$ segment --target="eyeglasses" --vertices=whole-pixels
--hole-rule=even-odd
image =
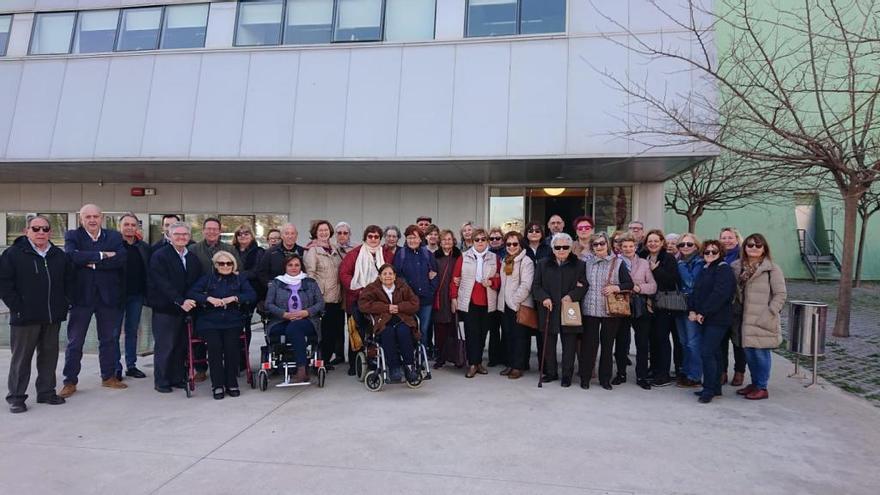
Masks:
[[[350,233],[351,232],[343,231],[338,231],[337,230],[336,235],[349,235]]]
[[[554,250],[560,251],[561,250],[568,250],[572,247],[569,245],[555,245],[557,246],[553,246]]]
[[[380,235],[376,234],[369,234],[365,237],[368,239],[380,239],[381,237]]]
[[[677,244],[678,249],[679,248],[686,247],[695,247],[695,243],[691,242],[681,242]]]
[[[502,240],[502,237],[498,236],[490,236],[488,239],[491,241],[498,241]]]
[[[708,250],[704,250],[703,255],[706,256],[711,256],[718,255],[720,251],[709,249]]]
[[[234,263],[231,261],[218,261],[214,263],[216,264],[215,265],[219,267],[232,267]]]
[[[594,247],[605,246],[608,244],[604,241],[596,241],[598,242],[593,242],[592,245]]]
[[[746,244],[747,249],[748,248],[757,248],[759,249],[764,247],[765,246],[761,243],[755,242],[750,242]]]
[[[50,232],[51,228],[50,226],[31,226],[30,228],[32,232],[38,232],[42,231],[42,232],[46,233]]]
[[[506,245],[508,247],[518,247],[519,245],[519,243],[517,242],[507,242]]]
[[[474,242],[486,242],[487,240],[488,239],[484,237],[481,237],[473,239]]]
[[[578,226],[577,229],[579,231],[588,231],[593,230],[593,227],[588,225],[583,225],[585,226]]]

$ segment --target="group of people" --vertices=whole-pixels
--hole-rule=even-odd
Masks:
[[[553,214],[545,226],[532,221],[523,232],[481,228],[467,222],[456,232],[438,227],[426,216],[407,227],[369,225],[356,246],[347,222],[313,221],[306,246],[299,245],[296,225],[288,224],[267,233],[268,248],[261,248],[250,225],[237,227],[232,244],[222,243],[220,219],[208,218],[202,223],[203,240],[194,243],[190,226],[173,213],[163,217],[163,238],[151,246],[142,240],[138,216],[126,213],[119,221],[120,231],[105,228],[101,208],[88,203],[80,211],[80,228],[66,232],[63,250],[50,242],[51,222],[39,215],[28,218],[25,231],[0,257],[0,295],[10,310],[11,358],[7,400],[13,413],[24,412],[33,354],[37,352],[37,403],[61,404],[76,392],[85,338],[93,315],[96,321],[102,387],[125,389],[124,377],[147,377],[137,366],[137,333],[144,304],[152,309],[154,388],[162,394],[184,387],[188,321],[207,345],[193,348],[197,382],[210,378],[214,399],[240,396],[238,379],[250,341],[250,328],[255,310],[265,316],[267,333],[283,335],[293,347],[297,363],[305,363],[308,340],[316,340],[329,369],[344,363],[348,346],[349,375],[355,375],[355,342],[371,331],[383,346],[392,382],[412,373],[414,344],[424,344],[437,369],[455,363],[471,379],[497,365],[508,379],[518,379],[531,369],[532,337],[536,340],[540,380],[570,387],[576,370],[582,388],[588,389],[594,376],[605,390],[626,382],[631,338],[636,338],[635,383],[644,390],[671,384],[696,389],[701,403],[709,403],[727,382],[729,344],[734,344],[734,374],[730,385],[741,386],[748,366],[752,383],[736,391],[748,399],[767,399],[771,349],[781,342],[779,315],[786,297],[784,275],[772,260],[766,238],[757,232],[742,240],[735,229],[725,228],[717,240],[700,241],[693,233],[665,235],[634,220],[625,232],[595,232],[593,219],[584,215],[573,220],[574,238],[565,232],[565,219]],[[55,394],[59,326],[69,316],[62,389]],[[298,366],[294,383],[308,383],[307,366]],[[345,327],[362,337],[346,339]],[[124,367],[119,336],[124,337]],[[488,335],[488,364],[483,365]],[[556,355],[561,340],[561,364]]]

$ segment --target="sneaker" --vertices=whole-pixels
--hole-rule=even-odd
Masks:
[[[66,399],[73,395],[77,390],[76,384],[66,383],[58,394],[61,397]]]
[[[125,375],[129,377],[138,378],[145,378],[147,375],[140,370],[136,367],[132,366],[127,368]]]
[[[102,387],[105,387],[115,389],[125,389],[129,387],[120,381],[114,376],[104,380],[102,380]]]
[[[65,399],[55,394],[42,398],[38,398],[36,403],[43,403],[53,405],[58,405],[66,403]]]

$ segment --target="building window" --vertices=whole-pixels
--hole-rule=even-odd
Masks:
[[[435,22],[436,0],[386,0],[385,29],[385,41],[402,42],[432,40],[435,34]]]
[[[12,15],[5,15],[0,17],[0,56],[5,56],[6,54],[9,36],[9,34],[11,27]]]
[[[281,25],[283,13],[283,0],[240,0],[236,36],[236,46],[275,45],[279,44],[281,39]]]
[[[284,44],[301,44],[330,43],[332,38],[333,14],[334,4],[333,0],[287,0],[287,6],[284,39]]]
[[[166,6],[165,18],[160,47],[164,49],[185,48],[203,48],[205,43],[209,6],[205,4]]]
[[[158,47],[163,7],[149,7],[145,8],[127,9],[123,10],[117,46],[118,51],[154,50]]]
[[[71,47],[71,40],[76,17],[76,12],[61,12],[57,13],[36,13],[29,54],[39,55],[44,54],[67,54]]]
[[[476,37],[565,32],[566,0],[469,0],[468,4],[466,34],[469,37]]]
[[[382,24],[383,0],[338,0],[334,39],[334,41],[378,41],[382,39]]]
[[[78,17],[77,27],[72,52],[79,53],[111,52],[115,44],[119,18],[119,10],[103,10],[101,11],[93,11],[81,12]]]
[[[18,237],[25,235],[24,230],[26,226],[27,218],[38,214],[47,217],[51,228],[50,237],[50,241],[63,249],[64,236],[68,226],[67,221],[68,217],[68,213],[6,213],[6,245],[10,247]]]

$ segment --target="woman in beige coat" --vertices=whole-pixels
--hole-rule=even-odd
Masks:
[[[767,389],[771,366],[771,351],[781,343],[780,314],[786,299],[786,286],[784,276],[779,266],[772,262],[769,245],[763,235],[756,233],[747,237],[743,242],[742,257],[731,265],[738,282],[735,303],[735,307],[741,308],[741,322],[739,326],[742,343],[751,377],[752,383],[736,392],[751,400],[767,399],[769,395]]]
[[[325,220],[318,220],[313,223],[310,230],[311,241],[306,247],[304,258],[305,272],[316,281],[325,301],[324,314],[322,321],[322,334],[321,351],[322,357],[329,363],[328,370],[334,366],[344,362],[344,329],[345,315],[342,304],[342,291],[339,278],[339,269],[342,259],[342,255],[336,246],[332,245],[330,240],[334,230],[331,224]],[[335,358],[330,358],[335,352]]]
[[[519,232],[511,231],[504,235],[504,240],[506,252],[501,264],[501,286],[499,292],[497,305],[502,314],[503,343],[505,348],[505,362],[508,366],[499,374],[506,375],[510,379],[519,379],[527,363],[528,351],[527,347],[530,342],[529,329],[517,322],[517,313],[521,305],[534,309],[534,303],[531,296],[531,288],[534,276],[534,262],[528,257],[524,247],[524,238]]]

